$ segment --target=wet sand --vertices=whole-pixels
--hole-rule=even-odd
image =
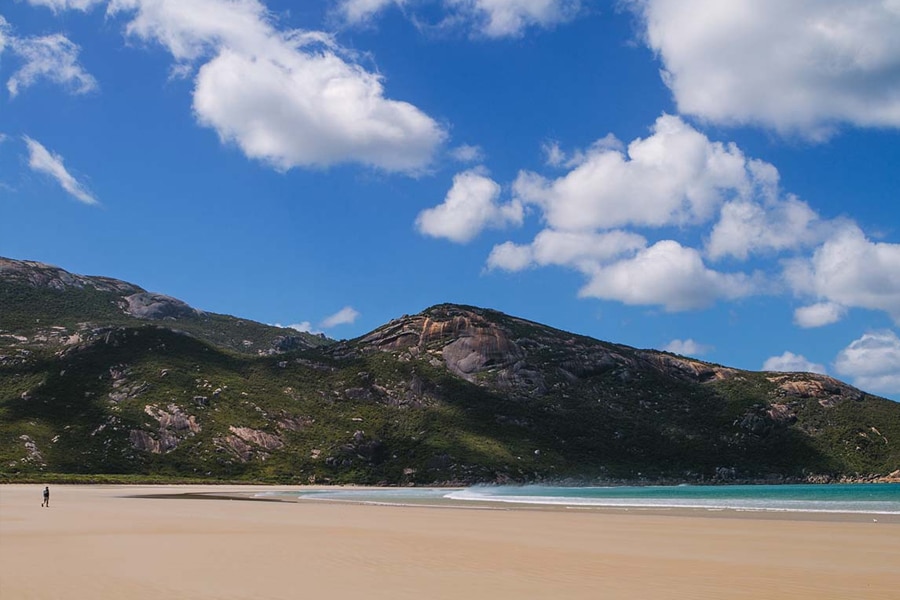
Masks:
[[[19,599],[292,599],[317,597],[383,599],[664,599],[789,598],[897,600],[900,581],[900,517],[875,515],[800,515],[691,511],[541,510],[508,507],[384,506],[321,502],[234,502],[265,490],[258,487],[150,486],[51,486],[51,508],[40,508],[42,485],[4,485],[0,487],[0,598]]]

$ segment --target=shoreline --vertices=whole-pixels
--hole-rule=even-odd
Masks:
[[[442,498],[429,498],[416,501],[400,501],[361,499],[338,499],[322,497],[300,497],[305,493],[320,491],[334,491],[333,487],[306,486],[291,490],[272,485],[272,491],[280,496],[260,496],[258,490],[243,490],[224,493],[220,490],[138,494],[122,496],[128,498],[183,500],[231,500],[257,502],[278,502],[292,504],[321,503],[387,507],[542,512],[597,513],[726,519],[750,519],[776,521],[847,522],[875,522],[889,524],[900,524],[900,512],[877,512],[826,510],[803,510],[690,506],[590,505],[513,502],[509,501],[461,500]],[[396,490],[396,488],[380,488],[345,486],[340,490],[365,493],[375,490]],[[463,488],[417,488],[450,490]],[[295,498],[290,497],[291,492],[298,494]]]
[[[447,599],[488,600],[555,598],[575,600],[609,597],[617,600],[790,598],[797,600],[893,600],[900,585],[900,522],[850,518],[811,519],[724,511],[654,511],[611,509],[572,510],[561,507],[486,507],[379,505],[327,501],[254,498],[259,486],[51,486],[51,509],[39,508],[41,485],[0,485],[0,584],[4,597],[49,600],[61,597],[146,600],[165,598],[200,600],[288,600],[309,596],[395,600]],[[302,492],[310,487],[273,486],[273,492]]]

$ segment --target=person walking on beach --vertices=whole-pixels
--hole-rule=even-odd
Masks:
[[[46,485],[43,491],[43,501],[41,506],[44,507],[49,507],[49,500],[50,496],[49,487],[47,486]]]

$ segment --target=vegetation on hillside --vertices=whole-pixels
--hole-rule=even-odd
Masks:
[[[122,314],[119,294],[90,287],[53,289],[0,281],[0,481],[30,479],[51,472],[78,479],[103,474],[116,480],[205,480],[387,484],[561,480],[729,481],[755,479],[870,477],[900,469],[900,404],[877,398],[823,376],[745,372],[662,353],[602,342],[476,307],[443,305],[392,322],[357,340],[275,351],[265,355],[248,353],[239,340],[268,335],[269,326],[205,313],[205,320],[142,320]]]

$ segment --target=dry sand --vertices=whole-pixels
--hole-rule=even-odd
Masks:
[[[51,509],[40,508],[42,486],[0,485],[0,596],[3,600],[78,599],[298,599],[302,598],[431,599],[703,599],[753,598],[878,599],[900,599],[900,519],[893,517],[772,518],[738,513],[659,513],[589,510],[480,509],[376,506],[317,502],[268,502],[126,497],[131,495],[193,492],[247,494],[247,489],[190,487],[51,486]]]

